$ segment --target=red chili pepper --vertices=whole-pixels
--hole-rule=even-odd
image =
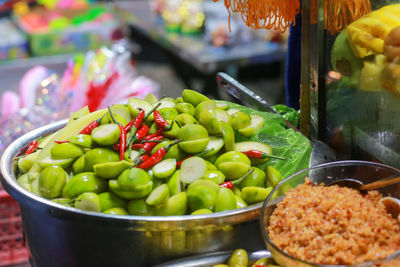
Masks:
[[[136,118],[129,122],[125,127],[127,132],[132,128],[130,127],[135,127],[137,131],[137,129],[141,126],[143,121],[146,121],[149,116],[162,104],[160,103],[159,103],[151,109],[146,115],[145,112],[142,108]]]
[[[116,151],[119,151],[120,149],[120,144],[118,143],[113,145],[113,149]]]
[[[131,145],[136,141],[134,137],[135,137],[136,133],[141,125],[143,121],[147,120],[147,118],[162,104],[160,103],[159,103],[151,109],[146,115],[144,112],[144,110],[141,110],[138,115],[140,114],[144,114],[144,117],[139,117],[138,121],[134,123],[130,129],[130,138],[128,142],[129,155],[131,152]]]
[[[132,149],[142,149],[144,145],[145,144],[136,143],[138,144],[133,144],[132,147]],[[120,144],[118,143],[116,144],[114,144],[113,148],[115,151],[119,151],[120,149]]]
[[[79,134],[86,134],[90,135],[94,128],[98,127],[99,125],[99,124],[98,120],[94,120],[96,121],[93,121],[87,125],[84,129],[79,132]]]
[[[149,130],[149,127],[146,125],[142,125],[138,131],[137,131],[135,135],[134,142],[138,141],[140,142],[147,134]]]
[[[246,155],[251,159],[258,159],[273,158],[283,160],[287,159],[286,158],[281,157],[270,154],[268,154],[264,152],[257,150],[252,150],[243,152],[242,153]]]
[[[145,116],[145,111],[143,110],[141,110],[138,115],[125,126],[125,130],[126,132],[130,131],[131,127],[135,127],[137,131],[137,129],[142,125],[143,120]]]
[[[148,169],[150,168],[159,162],[163,159],[165,155],[172,146],[180,142],[182,140],[178,140],[174,142],[163,147],[159,149],[150,157],[145,161],[138,166],[139,168],[144,169]]]
[[[126,145],[126,133],[125,128],[123,125],[116,121],[114,117],[110,108],[109,106],[108,108],[109,112],[112,119],[114,123],[116,123],[120,129],[121,134],[120,135],[120,148],[119,150],[120,154],[120,158],[121,162],[124,158],[124,154]]]
[[[232,182],[230,181],[226,181],[228,182],[225,182],[219,185],[220,187],[224,187],[229,189],[232,190],[234,189],[234,186]]]
[[[161,106],[161,103],[159,103],[151,109],[146,115],[144,119],[145,120],[147,120],[148,117],[157,110],[157,108]]]
[[[38,142],[36,139],[30,142],[26,151],[25,154],[26,155],[30,154],[35,151],[38,146]]]
[[[150,158],[150,156],[148,155],[141,155],[143,156],[139,156],[135,162],[135,164],[131,167],[136,167],[140,164],[144,162]]]
[[[181,160],[176,162],[176,168],[179,169],[180,168],[183,161],[191,157],[193,157],[193,155],[190,155]]]
[[[159,128],[162,128],[166,130],[170,130],[172,125],[169,124],[162,116],[158,110],[155,110],[154,113],[154,121]]]
[[[54,140],[55,143],[60,144],[64,143],[68,143],[70,142],[66,140],[64,141],[60,141]]]
[[[160,128],[155,134],[149,135],[144,138],[146,140],[150,140],[155,137],[161,136],[161,134],[164,129],[162,128]]]
[[[139,152],[142,154],[146,154],[150,153],[155,146],[157,146],[158,142],[148,142],[144,143],[142,148]],[[160,141],[164,138],[161,136],[157,136],[147,141]]]
[[[84,129],[79,132],[79,134],[85,134],[90,135],[93,130],[94,129],[99,126],[102,119],[107,113],[105,113],[102,117],[97,120],[93,121],[87,125]]]
[[[137,164],[143,163],[144,162],[150,158],[150,156],[145,154],[145,155],[140,156]]]
[[[126,144],[126,134],[124,126],[120,124],[118,124],[119,127],[121,132],[120,139],[120,160],[122,161],[124,157],[125,148]]]
[[[132,149],[138,150],[143,149],[143,148],[145,144],[137,143],[138,144],[133,144],[132,147]]]

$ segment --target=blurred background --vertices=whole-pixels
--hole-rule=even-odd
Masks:
[[[246,27],[242,21],[234,16],[228,21],[228,12],[221,1],[215,3],[211,0],[142,0],[120,1],[70,0],[2,0],[0,4],[1,17],[0,24],[0,43],[1,91],[17,89],[22,74],[31,67],[41,65],[51,68],[61,75],[66,68],[66,64],[77,53],[84,53],[89,50],[95,50],[102,46],[110,47],[112,43],[122,39],[126,40],[126,48],[132,52],[132,59],[136,61],[137,72],[146,76],[160,84],[162,92],[168,95],[177,96],[182,88],[190,88],[216,95],[215,72],[225,71],[275,103],[284,103],[282,72],[284,66],[286,35],[276,31],[260,30],[256,31]]]
[[[287,35],[275,30],[254,30],[246,27],[241,18],[227,12],[223,1],[215,2],[211,0],[142,0],[120,1],[70,0],[0,0],[0,68],[1,122],[4,127],[0,131],[0,152],[13,140],[24,132],[56,120],[67,118],[68,114],[86,105],[92,110],[123,101],[132,96],[143,97],[149,93],[178,97],[183,89],[190,88],[217,99],[234,100],[231,96],[217,88],[216,73],[222,71],[233,77],[261,96],[270,104],[285,104],[285,95],[283,77],[285,65]]]

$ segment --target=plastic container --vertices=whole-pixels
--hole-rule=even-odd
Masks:
[[[28,261],[28,252],[24,245],[24,243],[20,213],[18,202],[9,196],[7,192],[3,190],[0,185],[0,266],[7,266],[12,264],[16,264]]]

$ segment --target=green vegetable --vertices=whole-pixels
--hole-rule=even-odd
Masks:
[[[271,166],[266,166],[265,169],[265,171],[267,179],[268,185],[273,186],[273,187],[277,185],[283,179],[280,173],[275,167]]]
[[[123,161],[112,162],[108,162],[100,163],[93,165],[94,172],[99,176],[103,178],[109,179],[116,178],[125,170],[132,166],[132,164],[125,160],[121,160]]]
[[[191,215],[198,215],[205,214],[209,214],[213,213],[211,210],[207,209],[201,209],[197,210],[191,213]]]
[[[30,174],[24,173],[26,174],[22,174],[20,177],[19,176],[17,180],[20,185],[26,189],[26,190],[31,191],[31,181],[29,175]]]
[[[218,184],[222,184],[225,180],[225,176],[222,172],[215,170],[217,171],[206,171],[205,175],[201,178],[203,179],[210,180]]]
[[[166,107],[164,108],[159,108],[158,110],[163,118],[167,120],[175,120],[178,115],[179,115],[178,111],[174,108],[170,107]]]
[[[180,113],[175,119],[176,122],[182,126],[189,124],[196,124],[200,123],[191,115],[186,113]]]
[[[23,157],[19,159],[18,160],[18,170],[22,173],[27,173],[32,167],[35,162],[38,158],[39,154],[39,151],[36,151]]]
[[[183,102],[184,103],[179,103],[175,105],[175,109],[180,113],[183,114],[187,114],[193,116],[195,113],[195,109],[193,105],[189,103]]]
[[[113,208],[103,211],[103,213],[117,215],[128,215],[128,212],[123,208],[122,208],[117,207]]]
[[[167,184],[169,191],[170,196],[180,193],[182,190],[181,184],[180,181],[180,170],[176,170],[173,175],[168,179]]]
[[[100,163],[116,162],[120,160],[119,155],[119,154],[112,150],[107,148],[96,148],[89,151],[85,154],[85,171],[89,172],[93,172],[94,171],[93,166]]]
[[[240,195],[235,194],[236,202],[236,208],[240,208],[247,207],[247,204]]]
[[[266,176],[265,172],[256,167],[252,167],[252,168],[254,171],[252,172],[243,179],[238,185],[240,189],[244,189],[243,188],[248,186],[265,187],[265,184]]]
[[[230,267],[247,266],[248,264],[248,256],[246,251],[242,249],[238,249],[234,251],[234,252],[231,256],[228,261],[228,266]]]
[[[58,197],[60,196],[64,186],[66,182],[66,179],[67,175],[63,168],[59,166],[49,166],[44,169],[40,174],[39,179],[39,188],[41,196],[42,196],[49,199]]]
[[[51,200],[52,201],[59,204],[69,207],[74,207],[74,203],[75,201],[71,199],[67,198],[56,198]]]
[[[185,89],[184,91],[183,89],[182,97],[185,102],[187,102],[191,104],[195,107],[203,101],[208,100],[209,100],[209,98],[195,91],[187,89]]]
[[[101,209],[101,211],[104,211],[113,208],[126,208],[127,206],[127,202],[123,199],[111,192],[103,192],[98,195],[100,203]]]
[[[92,131],[91,135],[94,141],[95,142],[100,145],[106,146],[115,144],[119,140],[121,133],[121,131],[117,124],[105,124],[99,126]]]
[[[215,163],[217,167],[225,176],[228,180],[232,180],[239,179],[249,171],[251,166],[251,163],[247,156],[240,152],[234,151],[230,151],[225,153],[218,157]]]
[[[264,201],[268,196],[272,190],[273,189],[272,187],[264,188],[252,186],[247,186],[249,187],[244,187],[242,191],[241,196],[245,202],[249,204],[253,204]]]
[[[250,125],[251,121],[251,119],[250,115],[244,112],[240,111],[233,113],[229,118],[229,123],[232,127],[233,129],[238,130],[246,127]]]
[[[169,177],[175,172],[176,166],[176,160],[173,158],[168,158],[161,161],[152,167],[152,170],[156,178],[161,178],[161,179]]]
[[[105,191],[107,188],[107,181],[99,177],[95,173],[89,172],[84,172],[76,175],[71,178],[65,185],[62,191],[62,196],[66,198],[73,198],[83,193],[88,192],[100,193]]]
[[[212,189],[209,187],[202,185],[197,185],[199,186],[192,187],[188,189],[187,194],[188,205],[190,209],[194,211],[200,209],[205,209],[214,210],[217,195],[216,191]]]
[[[152,191],[147,198],[146,201],[147,204],[150,205],[154,206],[162,204],[169,198],[169,190],[167,184],[161,184]]]
[[[231,189],[225,188],[221,188],[218,193],[217,195],[215,207],[215,211],[217,212],[235,209],[236,207],[237,202],[236,198],[234,194]]]
[[[202,125],[196,124],[187,124],[180,128],[178,132],[178,139],[184,140],[178,144],[180,148],[184,151],[188,153],[199,153],[205,149],[210,139],[207,131]]]
[[[147,204],[146,203],[145,199],[137,199],[129,201],[128,206],[128,213],[131,215],[148,216],[155,215],[153,207]]]
[[[59,144],[55,144],[51,150],[51,155],[53,159],[66,159],[79,157],[83,155],[84,153],[83,149],[79,146],[72,143],[63,143]]]
[[[97,194],[92,192],[86,192],[81,194],[77,197],[77,198],[75,202],[75,207],[79,209],[88,211],[99,212],[101,211],[101,206],[99,198]]]
[[[262,201],[267,197],[273,186],[285,177],[307,167],[311,150],[311,146],[307,138],[287,126],[282,117],[274,113],[262,112],[228,102],[211,100],[196,92],[186,89],[183,97],[178,99],[164,98],[159,101],[152,96],[148,97],[148,101],[135,98],[128,99],[128,105],[117,105],[110,107],[119,122],[125,124],[137,115],[141,108],[147,112],[157,105],[159,111],[172,126],[172,130],[164,131],[152,122],[153,115],[143,121],[147,126],[151,126],[150,133],[160,132],[164,139],[147,154],[154,154],[162,147],[178,139],[183,139],[180,143],[172,147],[164,157],[151,168],[146,170],[139,169],[136,162],[142,152],[137,142],[130,153],[125,152],[122,161],[113,146],[120,143],[119,126],[111,123],[108,113],[104,110],[87,114],[87,109],[76,115],[65,128],[40,140],[40,149],[36,152],[18,159],[16,166],[18,182],[25,188],[37,195],[51,199],[58,203],[83,209],[112,214],[155,215],[165,216],[189,214],[203,214],[239,208]],[[250,159],[242,152],[255,150],[285,158],[287,160],[278,160],[273,158],[257,159]],[[101,118],[101,125],[93,130],[91,135],[78,133],[88,125]],[[232,190],[218,185],[228,181],[235,185]],[[282,114],[290,114],[292,110],[277,106]],[[279,191],[277,195],[283,194],[289,187]],[[62,171],[60,175],[54,173],[54,169]],[[53,141],[68,141],[65,143],[57,143]]]
[[[187,196],[186,192],[181,192],[169,198],[164,204],[157,207],[156,214],[160,216],[185,215],[184,214],[186,213],[187,209]]]
[[[290,122],[290,123],[296,127],[298,127],[298,125],[300,117],[300,111],[298,111],[285,105],[274,105],[276,106],[272,106],[272,109],[279,113],[283,116],[283,118]]]
[[[93,144],[93,140],[91,136],[92,135],[82,134],[80,134],[73,136],[67,140],[73,144],[75,144],[85,148],[92,148]]]
[[[76,160],[75,161],[72,166],[73,173],[76,174],[83,172],[85,168],[85,155],[83,155]]]
[[[111,190],[117,195],[124,199],[137,199],[142,198],[148,195],[152,190],[153,186],[153,182],[147,172],[141,169],[137,168],[132,168],[124,171],[121,174],[116,180],[109,180],[109,185]]]

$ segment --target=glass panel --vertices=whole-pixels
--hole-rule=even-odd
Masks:
[[[312,84],[316,73],[319,74],[315,89],[311,88],[311,121],[317,122],[311,125],[314,138],[322,139],[327,142],[339,152],[341,158],[357,158],[380,161],[400,168],[400,1],[378,0],[352,0],[346,1],[324,0],[310,0],[310,10],[318,10],[318,18],[315,22],[317,29],[310,33],[310,39],[317,38],[314,45],[310,40],[310,47],[318,45],[318,52],[310,55],[310,79]]]

